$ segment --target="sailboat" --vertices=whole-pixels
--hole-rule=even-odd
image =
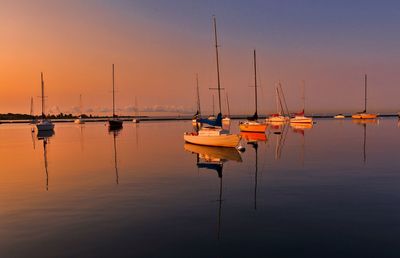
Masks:
[[[364,107],[364,111],[358,113],[353,115],[352,116],[353,119],[373,119],[377,118],[377,114],[367,113],[367,74],[365,74],[364,81],[365,90],[364,91],[365,98]]]
[[[214,30],[215,42],[216,53],[217,75],[217,80],[218,84],[216,89],[218,90],[219,109],[219,113],[215,120],[205,119],[198,119],[198,122],[205,123],[210,126],[204,126],[197,131],[199,132],[188,132],[184,133],[184,140],[189,143],[201,145],[213,146],[230,147],[237,147],[240,140],[240,136],[236,134],[230,134],[228,130],[224,130],[222,127],[221,94],[220,76],[219,65],[218,46],[216,26],[216,19],[213,15]]]
[[[225,125],[229,125],[230,123],[230,111],[229,100],[227,92],[226,94],[226,100],[228,115],[226,116],[222,119],[222,123]]]
[[[313,119],[310,117],[305,117],[305,81],[302,81],[302,94],[303,106],[303,110],[300,112],[295,114],[295,117],[290,119],[290,123],[293,124],[298,124],[296,123],[303,124],[311,124],[313,123]]]
[[[123,121],[117,117],[117,116],[115,113],[115,89],[114,68],[114,64],[112,64],[112,84],[113,108],[113,115],[111,119],[109,119],[109,129],[112,130],[117,129],[121,129],[123,125]]]
[[[241,122],[239,125],[240,131],[255,132],[265,132],[267,127],[267,124],[259,122],[258,120],[257,107],[258,106],[257,99],[257,77],[256,56],[256,52],[255,48],[253,53],[254,61],[254,73],[255,87],[254,85],[255,91],[255,112],[253,116],[248,118],[247,121]]]
[[[83,118],[82,117],[82,96],[80,93],[80,114],[78,118],[74,121],[74,123],[79,124],[84,124],[85,122]]]
[[[281,97],[280,96],[279,89],[281,89],[281,83],[279,81],[279,87],[280,88],[276,87],[276,107],[277,113],[272,115],[265,120],[269,123],[283,123],[288,121],[289,119],[289,117],[288,116],[284,116],[284,109],[282,103]]]
[[[197,122],[197,119],[201,118],[201,107],[200,102],[199,85],[198,74],[196,74],[196,94],[197,110],[194,116],[193,115],[192,124],[195,127],[199,127],[201,126],[200,123]]]
[[[137,101],[137,97],[135,95],[135,118],[131,121],[134,123],[139,123],[140,121],[139,117],[139,113]]]
[[[43,73],[41,73],[41,90],[42,112],[40,121],[36,124],[37,129],[39,132],[42,131],[50,131],[54,130],[54,125],[51,121],[51,120],[46,118],[45,111],[45,103],[44,86]]]

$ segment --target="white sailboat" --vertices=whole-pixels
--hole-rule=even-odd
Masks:
[[[219,65],[218,46],[216,24],[216,19],[213,15],[214,33],[215,41],[217,72],[217,80],[218,84],[216,89],[218,90],[219,109],[219,113],[215,120],[208,120],[204,119],[206,123],[210,124],[212,126],[206,126],[199,129],[198,132],[188,132],[184,133],[184,140],[189,143],[201,145],[214,146],[230,147],[234,147],[238,146],[240,140],[240,136],[236,134],[230,134],[229,130],[224,130],[222,127],[221,99],[221,91],[220,78]]]
[[[276,107],[277,113],[275,114],[270,115],[266,120],[267,122],[272,124],[277,123],[284,123],[288,121],[289,121],[289,117],[284,115],[284,109],[282,103],[282,101],[280,95],[279,90],[282,89],[281,84],[279,81],[278,86],[279,84],[279,89],[277,85],[276,90]]]
[[[51,120],[46,118],[45,111],[45,103],[44,86],[43,73],[41,73],[41,91],[42,111],[41,118],[37,124],[36,125],[38,131],[50,131],[54,130],[54,125],[51,121]]]
[[[302,81],[302,94],[303,106],[303,110],[300,112],[295,114],[295,117],[290,119],[290,123],[293,124],[311,124],[313,123],[313,119],[310,117],[306,117],[305,114],[305,81]]]
[[[84,124],[85,122],[83,118],[82,117],[82,96],[80,93],[80,114],[78,118],[74,121],[74,123],[79,124]]]
[[[120,119],[119,119],[115,113],[115,89],[114,68],[114,64],[112,64],[112,84],[113,108],[113,115],[111,119],[110,118],[108,122],[109,124],[109,128],[110,130],[114,130],[121,129],[123,125],[123,121]]]

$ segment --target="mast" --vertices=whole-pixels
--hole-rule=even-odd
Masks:
[[[364,78],[365,94],[364,113],[368,112],[367,111],[367,75],[366,73]]]
[[[216,23],[216,18],[214,14],[213,16],[214,32],[215,42],[216,56],[217,74],[217,79],[218,85],[217,83],[219,106],[219,113],[223,114],[222,113],[221,106],[221,95],[220,90],[221,92],[220,79],[219,61],[218,46],[217,34]]]
[[[34,114],[32,113],[34,113],[33,108],[33,97],[31,97],[30,110],[30,115],[32,118]]]
[[[113,95],[113,118],[115,118],[115,89],[114,74],[114,64],[112,64],[112,83],[113,93],[112,91]]]
[[[80,116],[82,116],[82,94],[80,94]]]
[[[212,96],[212,105],[213,103],[212,108],[213,111],[211,112],[213,112],[213,116],[215,116],[215,112],[214,101],[214,93]]]
[[[137,96],[135,96],[135,112],[136,118],[137,118],[139,114],[137,100]]]
[[[226,99],[227,105],[228,117],[230,117],[230,108],[229,103],[228,94],[226,91]]]
[[[44,87],[43,72],[41,72],[41,96],[42,104],[41,102],[42,109],[42,113],[41,115],[43,120],[45,118],[44,109],[45,111],[44,92]]]
[[[305,82],[306,81],[302,80],[302,94],[303,108],[303,116],[305,113]]]
[[[282,97],[283,102],[285,106],[286,111],[288,116],[290,116],[290,114],[286,101],[283,90],[280,80],[279,83],[279,87]]]
[[[255,82],[254,86],[255,90],[255,111],[254,118],[257,119],[258,119],[257,108],[258,104],[257,103],[257,80],[256,63],[256,51],[254,48],[254,78]]]
[[[199,116],[201,113],[200,98],[199,89],[199,85],[198,74],[196,74],[196,83],[197,99],[197,110]]]

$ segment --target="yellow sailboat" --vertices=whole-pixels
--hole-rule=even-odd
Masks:
[[[364,107],[364,111],[357,113],[353,115],[352,116],[353,119],[375,119],[377,118],[377,114],[369,113],[367,113],[367,74],[365,74],[364,81],[365,90],[364,93],[365,97],[364,102],[365,106]]]

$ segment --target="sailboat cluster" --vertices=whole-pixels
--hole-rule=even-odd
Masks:
[[[230,116],[228,95],[226,93],[226,99],[228,110],[227,115],[222,115],[221,90],[224,90],[221,86],[219,60],[219,50],[216,19],[213,15],[213,22],[215,50],[217,81],[217,88],[209,88],[217,91],[218,109],[218,113],[215,117],[214,96],[213,94],[213,115],[206,118],[202,117],[200,104],[199,83],[198,77],[196,74],[197,111],[192,120],[194,131],[184,133],[184,142],[200,145],[226,147],[238,147],[242,136],[241,134],[234,134],[230,133],[230,128],[231,120]],[[259,133],[264,134],[269,126],[284,124],[288,123],[294,127],[311,128],[314,122],[312,118],[305,116],[305,81],[302,82],[302,101],[303,107],[301,111],[293,115],[289,112],[281,82],[278,82],[275,88],[276,98],[276,113],[271,115],[265,119],[260,120],[258,112],[258,96],[256,51],[254,48],[253,53],[254,83],[254,104],[255,112],[244,121],[239,123],[239,130],[243,133]],[[42,109],[40,121],[35,120],[31,122],[36,125],[38,132],[46,132],[54,130],[54,125],[51,120],[46,117],[45,112],[45,101],[43,73],[41,73],[41,95]],[[115,100],[115,73],[114,64],[112,64],[112,116],[108,121],[109,130],[118,130],[122,128],[123,124],[123,120],[116,115]],[[365,94],[365,103],[364,110],[352,116],[353,119],[373,119],[377,117],[377,114],[367,113],[367,74],[364,78]],[[81,114],[74,122],[78,124],[82,124],[86,122]],[[82,95],[80,95],[80,112],[82,115]],[[346,117],[342,114],[339,114],[334,117],[338,119]],[[136,114],[136,118],[132,121],[139,124],[138,114]],[[31,98],[31,116],[33,113],[33,101]],[[135,99],[136,111],[137,113],[137,99]]]
[[[239,123],[239,127],[241,134],[232,134],[225,128],[230,128],[230,116],[228,110],[228,115],[223,117],[221,107],[221,91],[220,76],[217,29],[215,16],[213,16],[214,35],[215,45],[216,60],[217,82],[218,100],[219,113],[215,118],[214,113],[214,94],[213,97],[213,116],[206,118],[201,117],[200,99],[199,94],[198,75],[196,75],[197,111],[192,120],[194,128],[194,132],[184,132],[184,138],[185,142],[200,145],[224,147],[238,147],[241,137],[246,135],[246,133],[257,133],[265,135],[268,125],[274,126],[288,123],[295,128],[309,128],[313,126],[314,122],[312,117],[305,116],[305,81],[302,81],[302,101],[303,107],[301,111],[292,115],[288,110],[281,82],[278,82],[275,89],[276,95],[276,113],[271,115],[264,120],[259,120],[258,109],[258,101],[257,70],[256,49],[253,50],[254,84],[254,99],[255,111],[253,115],[249,117],[244,121]],[[367,113],[367,75],[365,75],[365,106],[364,111],[358,113],[352,116],[353,119],[374,119],[378,115]],[[335,117],[336,119],[345,118],[344,114],[338,114]],[[227,97],[227,106],[229,110],[229,103]],[[253,136],[256,138],[263,138],[260,136]]]

